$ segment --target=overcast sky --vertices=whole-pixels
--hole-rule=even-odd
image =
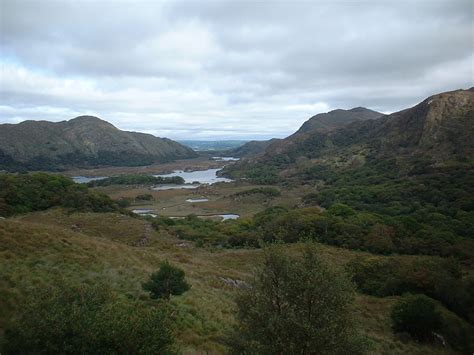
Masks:
[[[424,0],[267,1],[38,1],[0,0],[1,31],[0,123],[14,123],[29,119],[59,121],[85,114],[97,115],[122,129],[145,132],[177,139],[260,139],[286,136],[292,133],[310,116],[333,109],[363,106],[383,112],[393,112],[415,104],[433,93],[474,86],[474,0]]]

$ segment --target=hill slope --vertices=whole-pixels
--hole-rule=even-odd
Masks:
[[[257,155],[263,153],[268,146],[273,143],[280,140],[273,137],[273,139],[261,141],[250,141],[237,148],[227,151],[226,154],[235,157],[244,157]]]
[[[34,170],[55,170],[73,167],[88,167],[104,165],[119,166],[131,166],[146,165],[178,159],[195,157],[196,153],[191,149],[171,140],[164,138],[158,138],[149,134],[121,131],[109,123],[93,116],[81,116],[70,120],[55,123],[44,121],[27,121],[17,124],[0,124],[0,169],[13,170],[23,169]]]
[[[380,118],[384,114],[362,107],[357,107],[349,110],[338,109],[325,113],[315,115],[305,122],[295,134],[309,133],[316,130],[325,131],[341,127],[351,122],[368,120]]]
[[[267,163],[281,168],[290,166],[301,158],[309,159],[342,160],[352,161],[357,157],[362,163],[367,159],[385,159],[393,157],[400,161],[421,159],[430,164],[445,164],[451,161],[467,161],[474,152],[474,144],[472,138],[474,131],[474,89],[460,90],[433,95],[414,107],[375,119],[370,119],[353,122],[342,127],[328,130],[319,128],[320,124],[311,123],[305,124],[293,135],[285,139],[274,142],[267,147],[264,154],[257,158],[241,162],[231,168],[237,172],[246,166]]]
[[[342,127],[352,122],[359,121],[370,120],[380,118],[383,114],[372,110],[361,107],[357,107],[349,110],[338,109],[325,113],[321,113],[314,116],[307,120],[300,128],[300,129],[291,136],[289,138],[315,132],[325,132]],[[285,141],[283,140],[274,138],[266,141],[251,141],[237,148],[228,151],[226,154],[237,157],[248,157],[263,154],[269,146],[274,145],[278,146],[278,142]]]

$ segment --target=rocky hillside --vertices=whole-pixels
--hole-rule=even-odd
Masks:
[[[262,154],[266,149],[269,145],[280,140],[275,138],[269,140],[259,141],[253,140],[255,141],[250,141],[237,148],[228,151],[224,154],[235,157],[245,157],[257,155]]]
[[[342,127],[352,122],[368,120],[379,118],[384,114],[362,107],[358,107],[348,110],[338,109],[325,113],[318,114],[310,118],[301,126],[299,130],[288,138],[316,132],[325,132]],[[274,138],[269,140],[261,141],[251,141],[235,149],[228,151],[226,154],[237,157],[247,157],[256,156],[264,153],[269,146],[273,145],[277,146],[282,140]]]
[[[375,119],[369,119],[353,122],[342,127],[329,130],[325,129],[309,129],[321,125],[308,124],[290,137],[270,144],[261,156],[243,160],[229,169],[237,172],[265,164],[282,169],[290,168],[303,160],[330,163],[335,166],[364,164],[366,160],[395,158],[403,166],[410,168],[418,161],[434,166],[445,165],[455,162],[469,162],[474,153],[474,88],[466,90],[458,90],[439,94],[429,97],[414,107]]]
[[[27,121],[17,124],[0,124],[0,170],[58,170],[73,167],[116,166],[136,166],[187,158],[195,157],[196,153],[191,149],[171,140],[164,138],[159,138],[149,134],[121,131],[109,123],[93,116],[82,116],[66,121],[59,122],[37,121]]]
[[[312,132],[317,130],[320,131],[327,131],[341,127],[355,121],[361,121],[380,118],[384,114],[362,107],[358,107],[348,110],[338,109],[325,113],[315,115],[305,122],[295,134],[300,134]]]

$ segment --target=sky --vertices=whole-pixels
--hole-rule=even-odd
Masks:
[[[435,93],[474,86],[474,0],[449,0],[241,1],[108,1],[48,1],[0,0],[0,123],[16,123],[26,120],[63,121],[85,114],[98,116],[121,129],[149,133],[162,137],[202,140],[281,138],[290,135],[310,116],[338,108],[367,107],[387,114],[412,106]]]

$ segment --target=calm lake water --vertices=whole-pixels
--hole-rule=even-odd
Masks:
[[[230,179],[217,176],[217,172],[222,169],[206,169],[208,170],[192,171],[188,172],[180,170],[175,171],[171,174],[159,175],[153,175],[159,177],[170,177],[179,176],[184,179],[186,184],[190,184],[194,182],[198,182],[201,184],[213,184],[219,182],[229,182],[234,181]]]
[[[187,199],[186,202],[192,203],[205,202],[210,201],[206,198],[197,198],[195,199]]]
[[[236,161],[240,160],[240,158],[228,157],[212,157],[213,160],[220,161]]]
[[[206,169],[208,170],[192,171],[188,172],[180,170],[177,170],[170,174],[154,175],[152,176],[159,177],[171,177],[178,176],[182,177],[185,181],[185,185],[180,185],[170,184],[160,185],[153,188],[155,190],[183,189],[194,189],[200,186],[198,184],[212,184],[220,182],[229,182],[234,181],[230,179],[217,176],[217,172],[222,169]],[[79,183],[87,183],[91,181],[97,180],[101,180],[108,177],[99,177],[77,176],[72,177],[74,182]],[[196,185],[192,183],[197,182]],[[229,157],[224,159],[230,159]]]
[[[95,177],[79,176],[75,176],[71,179],[76,183],[87,183],[91,181],[97,180],[101,180],[106,178],[108,177]]]

